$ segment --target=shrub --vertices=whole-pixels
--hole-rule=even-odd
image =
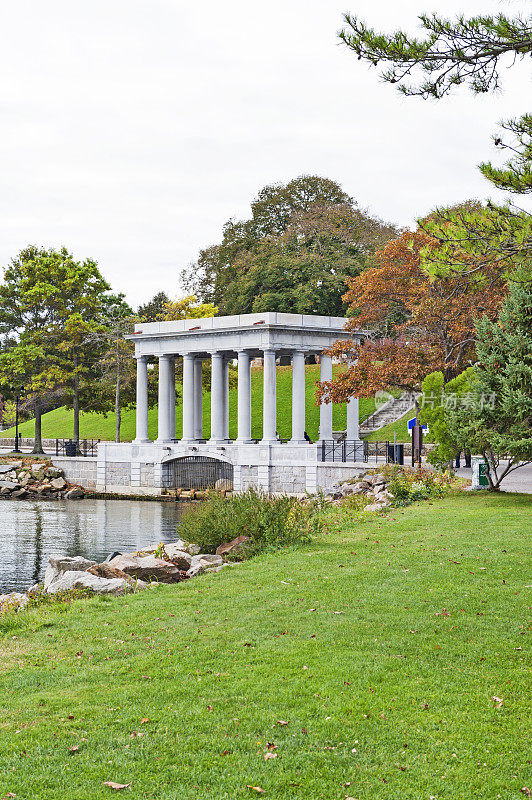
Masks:
[[[308,542],[312,534],[321,530],[321,513],[319,501],[308,499],[302,500],[284,495],[273,497],[251,488],[246,491],[226,498],[216,494],[210,496],[198,506],[186,508],[181,521],[180,535],[184,539],[198,544],[203,552],[214,553],[217,547],[242,535],[250,538],[240,552],[229,556],[237,561],[266,550],[273,550],[299,543]]]
[[[435,498],[441,498],[450,492],[455,481],[454,477],[449,473],[443,473],[424,469],[414,470],[395,465],[385,470],[386,477],[390,480],[388,488],[395,498],[395,504],[407,504],[411,502]]]

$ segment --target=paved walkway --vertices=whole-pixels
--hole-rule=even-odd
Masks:
[[[532,494],[532,464],[528,464],[512,472],[502,482],[501,487],[501,491],[510,492]],[[462,467],[456,471],[458,476],[471,480],[471,468]]]

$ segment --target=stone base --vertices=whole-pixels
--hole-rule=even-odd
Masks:
[[[94,488],[98,491],[120,494],[159,495],[172,488],[164,485],[164,464],[175,459],[190,456],[202,456],[218,460],[232,465],[234,491],[242,491],[252,487],[268,492],[300,495],[330,488],[338,482],[365,472],[369,466],[364,463],[318,462],[318,446],[314,443],[246,443],[230,442],[216,443],[196,441],[192,443],[179,442],[159,443],[99,443]]]

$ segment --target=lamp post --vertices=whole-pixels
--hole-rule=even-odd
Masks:
[[[15,446],[13,452],[18,454],[22,452],[19,447],[19,435],[18,431],[19,419],[19,413],[18,415],[19,407],[20,393],[17,389],[15,396],[15,426],[16,430],[15,437]]]

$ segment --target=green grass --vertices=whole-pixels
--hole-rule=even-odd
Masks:
[[[114,796],[103,781],[133,784],[122,795],[147,800],[236,800],[262,796],[246,786],[263,787],[266,798],[308,800],[354,797],[363,800],[466,800],[492,798],[520,800],[522,786],[530,786],[526,699],[529,686],[525,671],[527,550],[530,531],[531,498],[517,495],[465,495],[411,506],[365,524],[356,523],[346,511],[334,510],[329,535],[304,548],[261,556],[217,574],[119,599],[79,601],[69,606],[45,607],[3,618],[0,648],[0,797],[13,793],[20,800],[95,800]],[[499,710],[491,697],[504,699]],[[278,758],[265,760],[265,752],[273,752]]]
[[[291,415],[292,399],[291,367],[277,367],[277,428],[281,438],[291,438]],[[83,412],[80,417],[80,438],[109,440],[114,441],[116,418],[115,413],[109,413],[106,417],[101,414]],[[44,438],[68,438],[72,436],[73,426],[73,411],[61,407],[42,416],[42,434]],[[319,366],[310,365],[306,367],[306,428],[313,441],[317,439],[319,424],[319,408],[315,403],[314,390],[316,382],[319,378]],[[252,437],[262,438],[262,368],[253,368],[251,385],[252,407]],[[131,441],[135,435],[135,408],[125,409],[122,414],[121,435],[122,441]],[[230,437],[237,438],[237,388],[230,390],[229,404],[230,410]],[[346,430],[346,405],[334,407],[333,416],[333,426],[335,430]],[[210,436],[210,393],[203,393],[204,436]],[[153,407],[148,412],[148,426],[150,438],[155,439],[157,435],[157,408]],[[374,410],[374,398],[362,398],[359,405],[360,416],[364,416]],[[19,428],[22,437],[34,437],[34,421],[30,420],[21,424]],[[176,410],[176,428],[178,437],[182,428],[182,408],[179,404]],[[0,437],[13,437],[15,433],[14,427],[0,433]]]

